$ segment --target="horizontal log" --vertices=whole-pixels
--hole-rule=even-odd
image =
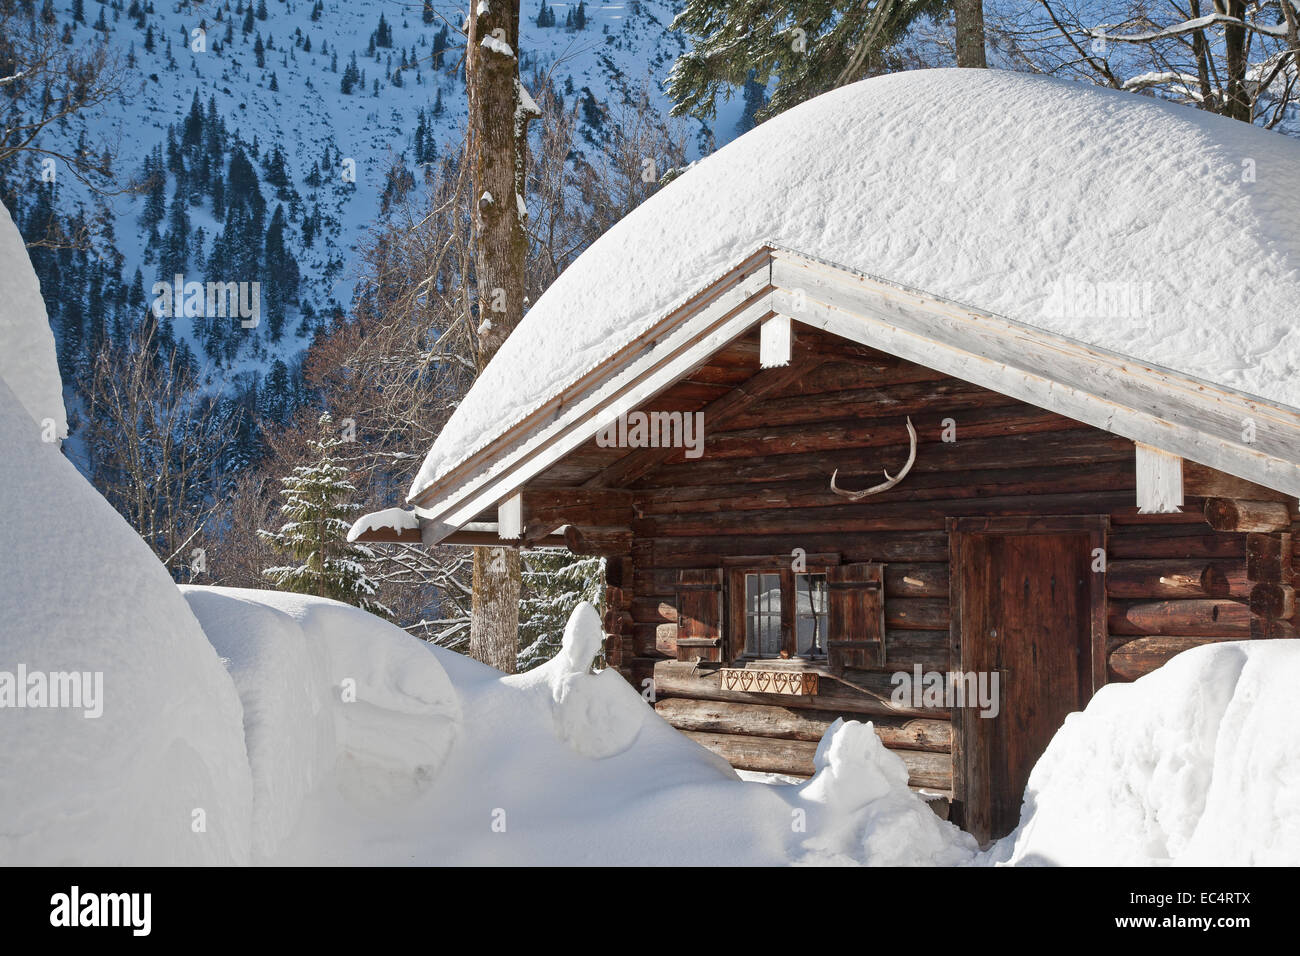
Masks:
[[[917,564],[891,563],[885,567],[885,598],[938,597],[947,598],[949,594],[949,572],[948,565],[943,563]]]
[[[741,734],[790,740],[819,741],[832,723],[842,715],[836,712],[723,701],[694,700],[685,698],[667,698],[656,702],[655,709],[658,714],[679,730],[729,734]],[[951,723],[946,720],[876,716],[871,719],[879,736],[888,747],[931,752],[949,752],[951,745]]]
[[[1132,461],[1119,459],[1085,465],[985,468],[910,474],[882,500],[894,503],[905,501],[960,500],[1053,494],[1130,491],[1135,487]],[[765,482],[734,482],[651,489],[640,493],[635,504],[644,516],[744,511],[802,507],[816,508],[843,506],[843,500],[829,493],[828,474],[837,465],[828,459],[821,474],[801,480]],[[1191,516],[1142,516],[1142,520],[1194,520],[1203,528],[1203,518],[1198,514]],[[873,499],[865,499],[858,504],[870,505]],[[1136,507],[1130,509],[1136,517]]]
[[[840,390],[825,402],[811,401],[806,394],[786,395],[764,399],[727,422],[727,431],[806,424],[814,428],[818,427],[828,418],[828,410],[838,419],[865,419],[903,415],[916,415],[931,409],[941,410],[947,414],[957,416],[962,412],[998,406],[1028,406],[998,392],[950,378],[937,381],[910,382]]]
[[[1174,635],[1212,637],[1217,636],[1246,638],[1249,633],[1251,612],[1245,604],[1228,600],[1203,599],[1144,602],[1113,601],[1108,604],[1108,632],[1113,635]]]
[[[1107,540],[1108,560],[1156,558],[1192,559],[1241,558],[1245,555],[1245,535],[1236,533],[1198,533],[1180,525],[1167,526],[1112,528]]]
[[[802,376],[788,388],[789,395],[818,396],[861,388],[869,383],[880,386],[915,382],[935,382],[949,378],[942,373],[911,363],[902,362],[892,357],[865,363],[861,360],[846,360],[834,356],[806,375]],[[801,332],[807,326],[799,326]]]
[[[916,707],[903,703],[895,704],[891,698],[895,688],[888,673],[852,671],[838,678],[825,673],[820,673],[818,694],[806,697],[787,697],[780,700],[781,706],[826,710],[853,714],[909,716],[947,719],[950,711],[941,707]],[[688,661],[665,660],[657,662],[653,669],[655,698],[678,697],[763,704],[774,703],[771,695],[722,690],[717,668],[697,667]]]
[[[529,526],[538,525],[550,531],[563,525],[575,524],[582,526],[625,526],[632,517],[632,493],[616,489],[592,489],[577,487],[557,487],[531,488],[522,491],[522,505],[525,524]]]
[[[574,554],[613,557],[617,557],[627,554],[631,547],[633,534],[630,529],[620,528],[590,528],[570,525],[565,528],[564,536],[565,544]]]
[[[1109,671],[1112,679],[1129,681],[1134,680],[1155,670],[1183,651],[1206,644],[1220,642],[1234,638],[1192,636],[1162,636],[1138,638],[1120,643],[1110,652],[1108,660]]]
[[[946,518],[974,515],[991,517],[1030,514],[1052,514],[1105,513],[1132,500],[1132,492],[1121,490],[1093,492],[1089,494],[1049,494],[983,498],[974,502],[964,499],[917,502],[890,500],[891,492],[855,503],[832,505],[815,509],[785,508],[756,511],[652,516],[634,520],[631,527],[639,535],[657,537],[708,535],[724,528],[756,535],[799,535],[810,528],[831,526],[846,534],[852,533],[923,530],[942,526]],[[830,490],[828,473],[827,498],[835,498]]]
[[[1082,427],[1077,430],[1005,435],[986,438],[970,438],[952,443],[932,442],[919,451],[913,474],[1011,467],[1089,465],[1099,461],[1132,458],[1132,443],[1126,439]],[[638,489],[666,488],[751,481],[785,481],[829,477],[828,465],[839,469],[847,482],[854,478],[874,478],[884,461],[864,462],[860,447],[889,447],[899,444],[896,435],[881,435],[870,445],[837,449],[834,454],[758,456],[736,460],[703,458],[678,464],[663,464],[639,480]]]
[[[940,527],[930,531],[890,532],[848,535],[829,533],[794,535],[741,535],[678,537],[645,539],[653,554],[655,566],[667,568],[682,568],[721,566],[728,556],[757,553],[788,554],[798,546],[810,552],[840,549],[843,562],[877,561],[922,563],[947,560],[948,551],[947,535]]]
[[[1249,598],[1250,586],[1243,561],[1227,559],[1193,560],[1179,559],[1141,559],[1125,561],[1117,560],[1108,561],[1106,569],[1106,591],[1109,598],[1128,599],[1142,599]]]
[[[885,618],[887,627],[897,629],[934,630],[947,629],[949,625],[949,606],[947,598],[895,598],[891,599],[887,597],[885,604]]]
[[[1288,531],[1291,524],[1291,512],[1287,504],[1275,501],[1255,501],[1225,498],[1207,498],[1204,503],[1204,512],[1207,522],[1215,531],[1262,532]]]
[[[719,431],[706,429],[704,458],[710,461],[752,457],[826,452],[839,453],[848,448],[877,449],[871,468],[875,468],[884,450],[901,445],[902,455],[907,453],[906,419],[910,417],[918,433],[920,448],[917,458],[969,440],[1060,431],[1073,426],[1059,415],[1023,404],[984,409],[958,423],[958,441],[943,443],[944,421],[952,416],[952,410],[941,406],[930,410],[922,409],[905,416],[901,411],[880,419],[842,418],[835,404],[826,404],[823,419],[813,427],[803,424],[784,426],[767,425],[736,431]],[[894,469],[890,462],[882,461],[883,467]],[[856,469],[860,471],[865,465],[857,462]],[[680,454],[671,461],[681,462]]]
[[[814,772],[813,760],[818,744],[811,742],[726,734],[712,734],[687,731],[686,736],[722,757],[737,769],[808,776]],[[946,754],[890,749],[900,757],[908,769],[910,786],[950,790],[952,785],[951,757]]]
[[[1211,497],[1264,501],[1279,501],[1289,504],[1293,499],[1284,492],[1274,490],[1228,474],[1184,458],[1182,465],[1184,496]]]
[[[886,666],[889,671],[908,670],[918,664],[925,670],[947,671],[951,663],[950,634],[948,630],[912,630],[891,628],[886,630]]]

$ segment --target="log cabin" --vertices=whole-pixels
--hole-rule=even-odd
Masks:
[[[868,720],[937,810],[985,841],[1015,827],[1030,769],[1064,719],[1107,683],[1136,680],[1181,652],[1212,641],[1296,638],[1292,561],[1300,467],[1296,332],[1300,147],[1275,134],[1129,94],[989,71],[925,71],[870,80],[815,99],[764,124],[670,183],[583,254],[531,309],[440,435],[410,491],[408,521],[357,524],[366,541],[528,547],[555,545],[606,558],[606,658],[680,731],[741,769],[809,776],[820,736],[836,718]],[[1249,281],[1224,268],[1223,241],[1259,270]],[[1268,167],[1271,185],[1241,181],[1241,157]],[[1091,284],[1088,294],[1060,306],[1061,289]],[[945,159],[975,139],[951,179]],[[1122,286],[1120,299],[1097,292],[1105,282]]]

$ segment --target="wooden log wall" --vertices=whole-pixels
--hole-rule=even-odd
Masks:
[[[610,564],[611,636],[618,649],[618,666],[639,690],[653,678],[658,711],[674,725],[741,768],[808,775],[820,733],[837,717],[873,719],[884,743],[905,759],[914,788],[951,790],[949,712],[898,709],[889,701],[891,672],[949,669],[949,574],[946,517],[1107,513],[1111,520],[1107,562],[1109,680],[1134,680],[1190,646],[1251,636],[1250,595],[1259,585],[1246,574],[1247,533],[1214,531],[1207,523],[1200,498],[1189,497],[1181,515],[1138,515],[1135,506],[1134,447],[1130,441],[906,362],[840,354],[838,340],[826,339],[826,359],[791,383],[719,422],[705,421],[705,455],[695,461],[673,454],[632,483],[635,514],[630,555]],[[838,555],[841,562],[885,562],[886,666],[878,672],[851,673],[838,680],[823,676],[821,693],[809,699],[722,691],[716,667],[677,660],[674,586],[679,568],[715,568],[740,556],[788,556],[793,551]],[[850,504],[829,491],[830,473],[838,468],[841,487],[856,488],[880,482],[882,468],[895,473],[907,457],[907,417],[920,435],[916,464],[903,483],[883,494]],[[735,361],[699,373],[683,388],[741,380]],[[688,407],[694,398],[670,392],[648,408]]]

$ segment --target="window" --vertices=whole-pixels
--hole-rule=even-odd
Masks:
[[[828,598],[827,577],[824,571],[800,572],[771,570],[745,569],[733,573],[730,585],[741,598],[739,604],[733,601],[733,626],[736,632],[733,644],[733,656],[743,655],[750,658],[774,658],[785,657],[822,658],[826,656],[828,625]]]
[[[798,656],[819,657],[825,656],[828,625],[827,576],[823,574],[795,574],[795,614],[797,642],[797,652]]]
[[[746,573],[745,578],[745,651],[747,655],[757,657],[777,657],[782,649],[783,640],[781,621],[781,575],[777,573]]]

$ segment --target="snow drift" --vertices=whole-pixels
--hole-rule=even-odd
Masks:
[[[570,617],[559,656],[528,674],[508,677],[453,653],[433,648],[459,693],[465,720],[446,766],[428,791],[407,805],[378,814],[328,798],[311,802],[303,823],[274,860],[286,863],[351,863],[775,865],[789,862],[911,864],[970,861],[975,856],[972,839],[937,817],[906,785],[907,773],[898,757],[885,751],[869,724],[838,724],[825,740],[816,778],[797,787],[743,783],[725,761],[676,732],[617,673],[590,671],[602,628],[592,605],[580,604]]]
[[[676,305],[768,240],[798,252],[1280,403],[1300,407],[1300,333],[1292,319],[1300,291],[1300,144],[1293,139],[1208,113],[1125,92],[997,70],[923,70],[876,77],[835,90],[779,114],[690,168],[605,233],[546,290],[474,385],[433,445],[410,490],[418,492],[650,328]],[[1089,301],[1115,294],[1135,307],[1108,314]]]
[[[1300,865],[1300,732],[1288,708],[1300,677],[1300,640],[1278,640],[1213,644],[1184,652],[1156,671],[1131,684],[1109,685],[1096,694],[1084,712],[1069,716],[1030,775],[1019,829],[993,849],[990,859],[1018,864],[1115,865]]]
[[[82,707],[18,706],[10,699],[0,711],[0,860],[12,864],[240,863],[248,861],[251,778],[244,750],[239,700],[216,655],[172,581],[148,547],[61,454],[57,442],[43,440],[41,418],[63,415],[51,337],[29,262],[6,215],[0,225],[0,479],[5,518],[4,547],[0,549],[0,672],[52,675],[77,673],[102,682],[102,715],[93,718]],[[31,686],[14,688],[27,704],[36,701]]]
[[[431,653],[395,626],[350,606],[326,599],[266,591],[186,586],[180,590],[231,673],[244,709],[244,731],[253,780],[253,847],[255,859],[270,855],[296,823],[307,797],[322,786],[335,786],[353,800],[378,805],[391,798],[407,799],[434,778],[451,748],[461,715],[449,678]]]
[[[53,426],[53,438],[65,438],[68,431],[61,381],[56,360],[55,343],[40,290],[39,282],[30,262],[24,242],[7,209],[0,203],[0,379],[9,385],[21,405],[39,426],[48,420]]]

